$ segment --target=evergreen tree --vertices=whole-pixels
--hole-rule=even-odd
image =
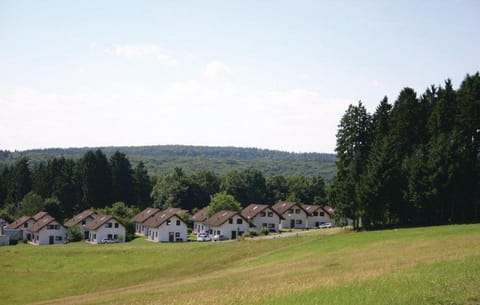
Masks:
[[[134,184],[133,171],[131,167],[130,161],[126,157],[126,155],[122,153],[117,150],[110,158],[110,162],[112,177],[111,179],[112,183],[112,200],[115,202],[123,201],[127,203],[133,203],[134,199]]]
[[[10,182],[8,188],[7,198],[7,202],[15,204],[21,201],[31,190],[32,185],[31,172],[29,168],[28,162],[28,158],[21,158],[13,167],[10,173]]]
[[[101,150],[94,151],[96,152],[88,151],[79,162],[77,167],[81,184],[82,198],[82,206],[87,208],[92,207],[99,208],[108,205],[111,201],[112,176],[110,166],[106,157]]]
[[[133,177],[134,183],[134,195],[135,197],[134,201],[135,205],[143,209],[150,205],[152,201],[150,194],[151,194],[153,186],[144,163],[140,161],[135,168]]]

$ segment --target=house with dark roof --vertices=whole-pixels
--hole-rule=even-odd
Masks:
[[[332,223],[332,215],[323,208],[322,206],[318,205],[302,205],[302,206],[307,213],[307,224],[308,228],[317,228],[323,223]]]
[[[278,232],[279,230],[280,221],[283,217],[268,205],[264,204],[254,204],[252,203],[245,208],[241,211],[241,215],[246,219],[247,219],[251,226],[259,230],[266,228],[271,232]]]
[[[132,220],[132,221],[135,225],[135,234],[140,235],[148,235],[148,232],[146,232],[146,228],[144,224],[149,218],[153,217],[157,214],[156,213],[160,212],[160,209],[156,208],[152,208],[150,207],[145,209],[135,216]]]
[[[193,228],[192,233],[197,234],[207,233],[209,232],[209,228],[205,223],[208,217],[207,218],[208,207],[204,207],[193,215],[191,219],[193,222]]]
[[[35,224],[35,220],[32,217],[28,216],[23,216],[8,225],[4,231],[4,235],[9,235],[11,240],[17,240],[22,239],[31,240],[32,235],[31,230],[32,226]]]
[[[30,243],[34,245],[63,244],[65,240],[66,236],[66,228],[58,221],[53,217],[46,212],[31,228],[32,236]]]
[[[126,232],[125,226],[116,218],[113,216],[107,215],[102,216],[97,216],[94,220],[87,224],[85,228],[89,231],[89,242],[95,244],[102,243],[108,240],[114,240],[120,242],[125,242]]]
[[[151,241],[160,242],[183,242],[187,241],[188,230],[187,225],[180,215],[185,215],[186,211],[178,208],[169,208],[159,212],[154,215],[144,222],[144,226],[148,229],[147,240]]]
[[[295,202],[280,201],[273,206],[272,207],[278,214],[282,216],[280,224],[280,229],[303,229],[307,228],[307,213],[301,205]]]
[[[70,219],[64,224],[67,229],[71,227],[78,226],[78,227],[83,233],[84,239],[88,239],[89,237],[89,231],[86,227],[88,224],[96,218],[96,215],[94,211],[90,210],[86,210],[76,215]]]
[[[240,236],[249,229],[249,224],[247,219],[242,216],[239,212],[222,210],[213,215],[204,221],[204,224],[208,226],[210,235],[223,235],[227,239],[235,239]]]

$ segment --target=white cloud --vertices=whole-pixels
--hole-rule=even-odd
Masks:
[[[302,78],[305,80],[311,80],[311,75],[307,73],[306,73],[302,75]]]
[[[199,145],[226,145],[256,147],[296,151],[311,151],[334,152],[336,128],[343,113],[351,101],[324,97],[318,91],[301,88],[274,91],[260,90],[241,90],[228,82],[212,82],[208,79],[193,79],[181,82],[172,82],[164,89],[144,84],[120,85],[105,92],[84,89],[66,94],[39,91],[31,88],[13,87],[0,91],[0,105],[5,111],[0,112],[0,142],[3,149],[23,149],[27,148],[111,145],[184,144]]]
[[[90,49],[95,49],[97,45],[98,44],[94,41],[92,41],[89,46]]]
[[[166,51],[157,45],[153,44],[144,44],[142,45],[116,45],[114,48],[114,53],[119,56],[132,60],[143,58],[152,58],[156,60],[160,63],[166,65],[174,65],[178,62],[175,58]]]
[[[209,79],[214,80],[224,80],[228,78],[232,73],[230,67],[221,61],[215,60],[207,64],[204,70],[204,76]]]

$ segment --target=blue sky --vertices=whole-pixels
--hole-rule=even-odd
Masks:
[[[361,100],[371,112],[386,94],[392,103],[401,89],[409,85],[421,94],[430,84],[440,84],[449,77],[457,87],[466,74],[480,69],[480,42],[478,38],[480,1],[156,1],[0,1],[0,149],[19,150],[31,148],[92,146],[173,144],[256,147],[301,152],[334,152],[337,124],[349,104]]]

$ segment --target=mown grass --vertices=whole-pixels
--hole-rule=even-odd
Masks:
[[[2,304],[25,304],[39,302],[45,304],[424,304],[480,304],[480,224],[450,226],[329,235],[333,230],[320,230],[285,238],[269,240],[248,240],[237,242],[215,243],[156,244],[139,239],[127,244],[95,246],[81,243],[62,246],[36,247],[25,245],[0,248],[0,299]]]

